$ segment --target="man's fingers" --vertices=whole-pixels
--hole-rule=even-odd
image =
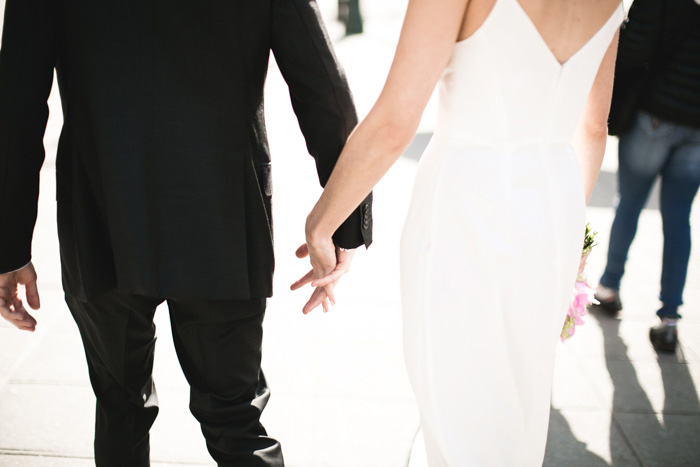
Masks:
[[[27,312],[22,301],[19,297],[15,296],[9,300],[9,302],[14,312],[28,313]]]
[[[332,283],[322,288],[325,290],[327,296],[330,301],[331,304],[335,305],[336,301],[334,289],[335,283]],[[328,311],[327,309],[324,311]]]
[[[19,297],[14,297],[11,301],[13,312],[11,313],[11,317],[14,321],[13,324],[19,328],[22,329],[29,327],[33,330],[37,323],[36,319],[32,315],[28,313],[22,301]]]
[[[313,280],[314,276],[314,272],[313,269],[306,274],[301,278],[295,282],[291,285],[291,290],[296,290],[302,287]]]
[[[4,299],[0,298],[0,316],[9,321],[13,321],[12,311],[10,308],[8,303]]]
[[[0,313],[3,317],[9,321],[21,321],[27,313],[22,304],[21,300],[15,297],[11,298],[13,299],[8,300],[0,299]]]
[[[27,302],[30,307],[35,310],[40,309],[40,299],[37,285],[36,281],[31,281],[25,285],[25,290]]]
[[[24,285],[28,304],[35,309],[39,308],[40,301],[36,282],[37,278],[36,272],[32,264],[30,263],[19,270],[4,274],[0,274],[0,315],[19,329],[23,330],[34,331],[36,324],[36,320],[27,311],[22,301],[18,296],[18,284]]]
[[[336,248],[337,263],[347,265],[348,268],[351,263],[355,253],[355,250],[347,250],[339,248]]]
[[[22,320],[11,321],[15,326],[22,330],[34,331],[37,323],[37,321],[29,314],[24,311]]]
[[[14,310],[11,309],[9,305],[4,299],[0,299],[0,316],[18,328],[22,330],[34,331],[37,323],[35,319],[27,312],[21,304],[21,300],[18,305],[13,305]]]
[[[333,285],[324,288],[320,287],[316,288],[312,294],[309,300],[303,309],[304,315],[309,313],[320,305],[322,306],[324,313],[330,311],[331,305],[335,305],[335,297],[333,289]]]
[[[302,311],[304,314],[308,314],[320,305],[321,305],[326,298],[326,291],[322,288],[316,288],[312,294],[309,300],[305,305]]]
[[[16,292],[17,288],[15,283],[12,283],[12,288],[9,283],[0,283],[0,298],[8,299],[14,295],[16,294]]]
[[[307,244],[305,243],[304,243],[297,249],[295,254],[298,258],[302,258],[307,257],[309,253]]]

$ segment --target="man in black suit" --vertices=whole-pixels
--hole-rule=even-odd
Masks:
[[[28,305],[39,307],[36,277],[31,261],[31,244],[37,209],[39,172],[44,158],[43,137],[48,113],[47,101],[56,69],[65,119],[56,160],[58,219],[63,281],[67,302],[83,338],[92,385],[97,397],[95,459],[98,466],[140,466],[149,465],[149,431],[158,411],[152,376],[155,308],[164,301],[168,303],[177,353],[191,388],[191,411],[200,423],[211,455],[222,466],[283,465],[280,444],[268,436],[258,420],[269,395],[260,367],[261,327],[267,297],[271,296],[273,265],[270,159],[264,123],[263,88],[271,50],[289,87],[293,106],[310,153],[315,159],[321,185],[325,184],[357,117],[342,69],[337,63],[314,0],[7,0],[0,63],[0,210],[3,214],[0,242],[0,314],[21,329],[33,330],[36,323],[17,296],[18,284],[25,284]],[[334,235],[339,252],[371,243],[371,201],[369,197]]]

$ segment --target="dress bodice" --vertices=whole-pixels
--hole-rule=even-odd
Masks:
[[[517,146],[533,144],[562,143],[570,144],[600,64],[611,41],[624,16],[622,4],[588,42],[563,64],[556,59],[527,14],[516,0],[497,0],[485,22],[472,36],[455,44],[452,57],[439,83],[440,94],[436,138],[463,146]]]

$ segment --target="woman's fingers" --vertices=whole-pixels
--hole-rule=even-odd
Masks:
[[[334,289],[337,282],[349,269],[354,254],[354,250],[346,250],[338,248],[330,241],[311,244],[307,243],[300,246],[296,251],[296,256],[302,258],[309,256],[313,269],[291,285],[291,290],[296,290],[309,283],[316,288],[303,308],[303,313],[307,314],[321,305],[325,313],[330,310],[331,305],[336,305],[336,297]]]
[[[324,277],[317,279],[315,279],[311,282],[311,286],[316,287],[324,287],[330,284],[336,283],[348,270],[337,269],[332,272]]]
[[[291,290],[296,290],[302,287],[313,280],[314,278],[314,270],[312,269],[301,278],[295,282],[291,285]]]
[[[312,281],[311,285],[315,287],[322,287],[336,282],[345,274],[349,271],[355,250],[347,250],[336,247],[336,266],[332,272],[324,277],[318,278]]]

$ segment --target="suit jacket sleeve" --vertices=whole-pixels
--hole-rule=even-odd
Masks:
[[[36,221],[39,186],[39,174],[44,158],[43,138],[48,117],[47,99],[51,89],[56,52],[56,22],[59,15],[58,0],[6,0],[2,44],[0,51],[0,214],[0,273],[15,270],[30,262],[33,230]]]
[[[315,0],[272,0],[272,49],[282,74],[289,88],[293,108],[306,141],[308,151],[314,157],[321,185],[325,186],[346,141],[358,120],[345,75],[335,56]],[[333,236],[336,245],[345,248],[355,248],[363,244],[368,247],[372,240],[371,192],[362,203],[338,229]]]

